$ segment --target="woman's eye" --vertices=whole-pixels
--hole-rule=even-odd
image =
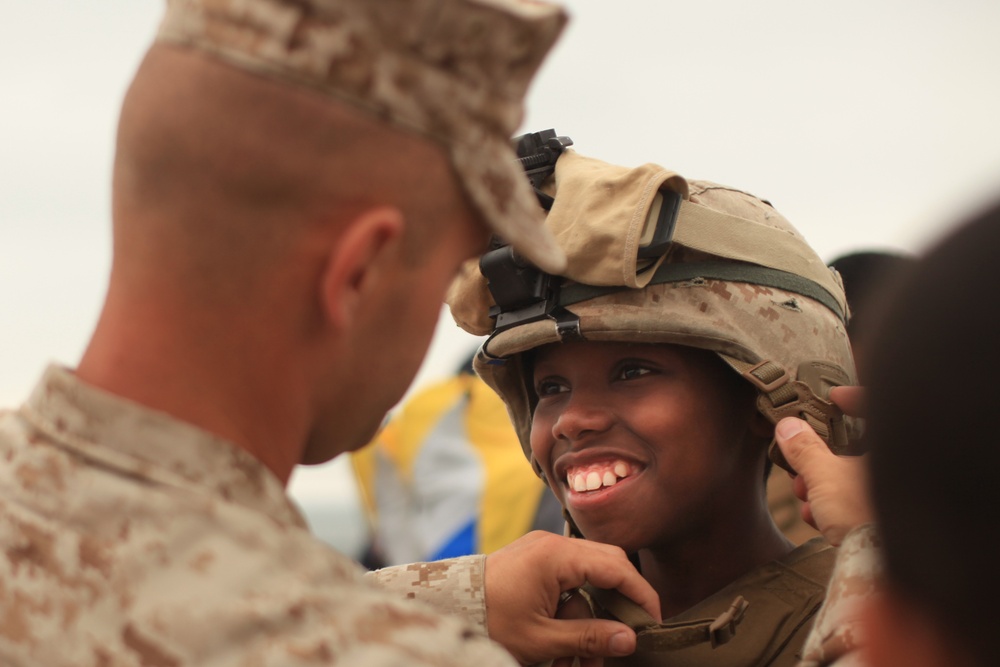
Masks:
[[[560,383],[553,381],[540,381],[536,387],[536,392],[539,397],[554,395],[559,393],[564,390]]]
[[[629,366],[622,368],[620,375],[621,379],[628,380],[635,379],[650,373],[652,371],[647,368],[639,366]]]

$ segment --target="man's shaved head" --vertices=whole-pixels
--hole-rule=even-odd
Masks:
[[[157,43],[144,59],[122,106],[114,171],[113,206],[114,257],[107,296],[98,326],[77,371],[87,382],[182,418],[241,445],[285,479],[307,447],[309,460],[325,460],[348,444],[360,444],[405,389],[428,345],[445,288],[458,265],[484,247],[488,231],[466,197],[444,146],[319,91],[244,70],[195,49]],[[355,386],[357,375],[373,368],[377,377]]]
[[[121,116],[114,173],[115,269],[129,276],[158,272],[175,288],[188,282],[203,297],[212,285],[223,294],[254,287],[246,281],[267,281],[269,270],[310,226],[334,226],[364,208],[376,205],[396,205],[409,220],[408,258],[413,259],[434,239],[435,219],[467,206],[443,151],[427,139],[392,127],[349,106],[309,90],[253,75],[193,52],[158,44],[147,55],[125,100]]]

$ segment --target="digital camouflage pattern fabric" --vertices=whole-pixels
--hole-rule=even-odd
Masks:
[[[862,665],[859,652],[864,640],[860,611],[864,600],[876,592],[876,583],[881,567],[879,556],[880,544],[875,526],[868,524],[855,529],[847,535],[839,548],[839,553],[829,585],[826,600],[818,615],[806,642],[800,667],[852,667]]]
[[[355,106],[397,126],[431,138],[448,150],[456,175],[475,207],[493,228],[539,266],[558,272],[565,264],[562,251],[542,225],[542,215],[510,145],[510,137],[523,120],[523,98],[536,71],[568,20],[559,6],[530,0],[273,0],[171,0],[157,37],[160,42],[204,51],[247,71],[301,85]]]
[[[240,449],[186,424],[80,383],[68,370],[51,367],[22,408],[0,414],[0,663],[11,666],[143,665],[156,667],[351,664],[380,665],[514,665],[509,655],[484,636],[485,614],[481,556],[383,570],[366,579],[357,563],[313,539],[279,481],[261,464]],[[446,617],[420,601],[465,617]]]

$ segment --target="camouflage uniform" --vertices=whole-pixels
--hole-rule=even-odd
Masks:
[[[23,408],[0,415],[0,664],[25,666],[136,665],[165,667],[333,664],[510,665],[514,660],[486,638],[482,557],[404,567],[372,575],[389,593],[366,581],[358,565],[315,540],[269,470],[237,447],[171,418],[84,385],[66,370],[50,368]],[[540,265],[557,271],[565,261],[550,235],[540,225],[541,216],[508,143],[522,118],[525,89],[566,22],[563,10],[543,2],[518,0],[170,0],[156,40],[167,48],[190,50],[250,73],[307,89],[436,143],[447,153],[458,181],[480,216]],[[444,617],[417,599],[466,618]]]
[[[850,667],[863,664],[859,656],[859,650],[864,640],[859,614],[861,601],[875,592],[875,583],[881,568],[879,557],[879,540],[874,526],[869,524],[855,529],[847,535],[840,547],[836,564],[828,588],[827,597],[806,642],[800,667]]]
[[[69,371],[52,366],[22,408],[0,415],[0,549],[0,663],[12,666],[148,665],[181,666],[349,664],[510,665],[514,660],[484,636],[483,558],[474,557],[385,569],[370,575],[388,591],[373,586],[356,563],[313,539],[279,482],[262,464],[240,449],[184,423],[82,384]],[[415,598],[466,618],[450,618],[405,598]]]

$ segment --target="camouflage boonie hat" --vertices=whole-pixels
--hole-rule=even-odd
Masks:
[[[542,224],[542,214],[510,147],[510,137],[523,119],[523,100],[531,79],[568,20],[561,7],[532,0],[168,0],[167,11],[158,32],[157,41],[203,50],[244,70],[308,87],[355,106],[397,126],[426,136],[444,146],[468,197],[487,223],[539,267],[556,273],[564,268],[565,255]]]
[[[816,255],[799,232],[766,201],[732,188],[705,181],[691,181],[651,163],[631,170],[565,151],[541,190],[554,197],[546,223],[568,254],[567,270],[550,278],[542,300],[512,309],[497,307],[493,295],[505,286],[489,284],[474,259],[465,264],[446,297],[457,323],[471,333],[490,336],[477,355],[474,369],[504,398],[526,455],[531,459],[529,442],[534,398],[519,355],[540,346],[571,339],[684,345],[713,351],[758,390],[758,409],[774,423],[787,415],[806,419],[839,453],[848,453],[852,425],[827,398],[831,386],[857,383],[853,359],[845,327],[849,312],[840,277]],[[658,195],[672,194],[677,211],[671,237],[657,256],[643,258],[640,250],[652,211],[665,203],[655,201]],[[771,445],[771,459],[787,467],[776,446]],[[530,283],[521,272],[516,279]]]

